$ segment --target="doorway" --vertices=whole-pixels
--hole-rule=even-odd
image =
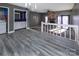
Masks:
[[[23,29],[21,28],[26,28],[26,10],[16,9],[14,9],[14,30]]]
[[[8,20],[9,12],[8,14],[9,10],[7,7],[4,7],[0,6],[0,34],[7,33],[8,33]]]

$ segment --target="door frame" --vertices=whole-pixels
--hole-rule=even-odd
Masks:
[[[18,8],[14,8],[13,11],[13,19],[15,24],[15,10],[21,11],[25,11],[26,12],[26,16],[27,14],[27,10],[20,9]],[[27,17],[26,18],[26,25],[25,23],[27,29]],[[13,29],[14,33],[16,29],[14,27]],[[14,25],[13,28],[15,25],[14,23]]]
[[[9,33],[10,32],[9,29],[9,24],[10,26],[9,21],[9,12],[10,14],[9,9],[11,8],[4,6],[0,6],[2,8],[7,8],[8,10],[8,25],[6,25],[8,28],[6,28],[6,33]],[[8,32],[7,31],[8,29]]]

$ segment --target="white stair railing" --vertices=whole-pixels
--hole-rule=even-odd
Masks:
[[[61,24],[49,23],[41,22],[41,32],[46,32],[51,34],[54,35],[62,37],[69,38],[71,40],[78,41],[78,30],[79,30],[77,25],[69,25]]]

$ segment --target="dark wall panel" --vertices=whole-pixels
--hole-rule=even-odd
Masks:
[[[40,13],[32,12],[28,13],[30,14],[29,17],[29,23],[30,27],[36,26],[40,25],[41,21]]]

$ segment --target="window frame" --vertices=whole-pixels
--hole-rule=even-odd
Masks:
[[[15,12],[15,20],[16,18],[16,14],[20,15],[19,16],[19,20],[21,15],[21,14],[17,12]]]
[[[70,24],[69,20],[70,20],[70,15],[58,15],[58,16],[61,16],[61,25],[63,21],[63,16],[68,16],[68,24]],[[58,21],[58,20],[57,20]],[[58,23],[58,22],[57,23]]]

